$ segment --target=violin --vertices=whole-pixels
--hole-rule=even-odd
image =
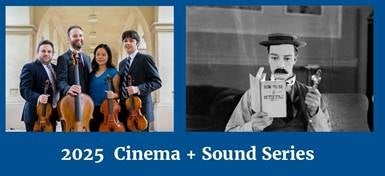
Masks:
[[[48,103],[44,104],[39,102],[37,106],[37,113],[38,119],[34,124],[33,131],[38,132],[53,132],[53,126],[51,122],[50,123],[50,119],[52,112],[52,107],[50,103]],[[49,80],[46,80],[45,83],[44,90],[44,94],[47,94],[49,85]]]
[[[127,126],[129,130],[134,131],[141,131],[145,130],[148,126],[148,122],[144,115],[143,116],[141,112],[142,104],[141,100],[138,96],[130,95],[129,96],[125,102],[126,107],[129,112],[129,116],[127,120]],[[128,84],[126,85],[131,86],[132,86],[132,79],[131,75],[128,75],[128,80],[127,78]]]
[[[101,108],[100,106],[100,111],[104,116],[104,121],[100,124],[99,131],[102,132],[124,132],[125,130],[124,126],[123,125],[118,119],[118,114],[121,110],[119,103],[116,100],[112,99],[107,99],[102,102]],[[112,91],[112,83],[111,85],[112,80],[109,75],[107,75],[107,79],[108,91]]]
[[[89,126],[89,122],[92,117],[93,112],[94,108],[94,104],[90,96],[83,93],[80,93],[75,96],[67,95],[63,97],[58,106],[58,110],[62,119],[62,128],[64,132],[86,132],[90,131]],[[79,69],[78,58],[76,58],[78,54],[76,50],[74,50],[71,55],[72,63],[74,67],[75,83],[76,85],[80,85],[79,73]]]

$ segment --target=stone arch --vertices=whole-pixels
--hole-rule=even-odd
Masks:
[[[60,21],[55,14],[55,8],[57,7],[48,7],[48,8],[41,19],[39,24],[37,25],[38,29],[37,27],[38,30],[36,34],[36,39],[38,39],[42,37],[44,31],[43,31],[45,26],[49,24],[50,20],[54,23],[56,27],[56,31],[59,33],[60,39],[63,42],[67,41],[66,40],[66,33],[63,29],[63,27],[60,22]],[[37,45],[39,41],[36,41],[36,43]]]
[[[40,12],[43,14],[41,18],[38,22],[37,27],[35,46],[37,46],[39,39],[43,36],[45,26],[52,22],[56,28],[55,28],[58,35],[58,40],[59,46],[55,47],[55,51],[57,47],[59,49],[56,51],[61,51],[61,49],[66,49],[68,43],[67,40],[67,35],[63,25],[60,23],[60,19],[56,14],[57,7],[54,6],[46,8],[38,9],[46,12]],[[147,48],[147,52],[153,55],[154,50],[153,41],[154,40],[150,30],[151,22],[147,22],[142,10],[138,7],[129,7],[131,9],[125,21],[121,30],[121,33],[126,30],[131,29],[137,30],[137,27],[140,26],[143,32],[142,36],[144,36],[143,40],[145,41]],[[118,42],[117,46],[121,46],[121,49],[116,48],[118,52],[119,57],[113,60],[114,63],[118,63],[120,58],[124,56],[124,50],[123,50],[120,38],[117,38],[116,42]]]
[[[137,30],[138,26],[141,26],[142,30],[143,28],[143,33],[142,35],[146,37],[142,38],[142,40],[144,40],[146,44],[148,52],[152,54],[154,54],[153,51],[153,41],[150,30],[150,24],[146,20],[142,12],[138,7],[134,7],[134,12],[129,15],[126,20],[122,29],[122,34],[123,32],[123,31],[134,28],[134,30]],[[134,13],[136,16],[136,18],[134,20],[130,19],[130,18]]]

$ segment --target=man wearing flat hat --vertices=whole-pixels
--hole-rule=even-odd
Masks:
[[[331,127],[328,113],[321,98],[321,94],[316,88],[307,86],[304,84],[296,80],[296,76],[293,72],[294,64],[297,62],[298,48],[306,46],[305,42],[297,40],[297,36],[288,34],[274,33],[268,36],[268,40],[260,42],[261,45],[267,47],[269,64],[273,80],[286,80],[286,92],[287,116],[282,118],[274,118],[268,117],[268,114],[264,112],[254,112],[251,107],[251,99],[256,97],[251,97],[251,89],[247,90],[234,110],[227,124],[225,131],[249,131],[247,132],[258,131],[330,131]],[[257,78],[262,78],[263,67],[258,70]]]

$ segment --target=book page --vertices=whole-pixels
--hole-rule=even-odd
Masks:
[[[278,117],[278,118],[282,117],[286,117],[286,83],[283,81],[261,81],[261,96],[262,110],[268,114],[268,117]]]

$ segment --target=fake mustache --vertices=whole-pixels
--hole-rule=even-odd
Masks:
[[[284,74],[288,74],[288,73],[285,69],[281,68],[279,68],[275,70],[274,73],[275,74],[279,73]]]

